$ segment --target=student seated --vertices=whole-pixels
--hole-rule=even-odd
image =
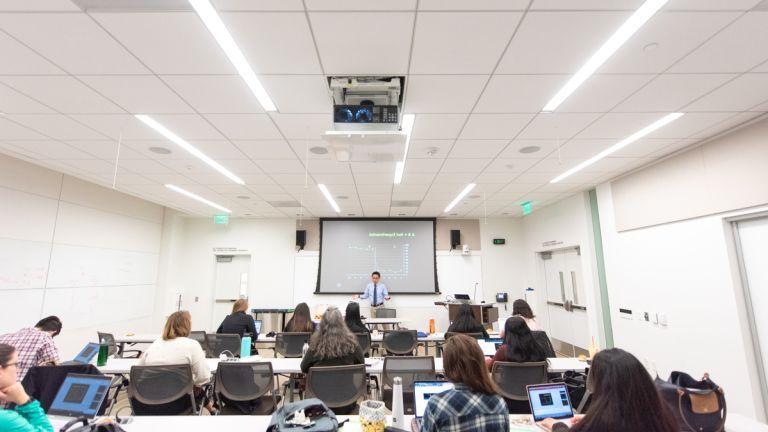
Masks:
[[[584,416],[577,416],[569,422],[547,419],[540,423],[549,431],[591,432],[616,431],[629,432],[677,432],[679,427],[666,405],[661,399],[651,377],[643,365],[632,354],[620,349],[614,348],[599,352],[594,358],[587,380],[587,387],[592,393],[592,400],[588,413]]]
[[[7,432],[53,432],[53,428],[38,401],[31,398],[25,391],[18,379],[20,361],[16,349],[11,345],[0,343],[0,403],[14,403],[16,408],[9,410],[0,408],[0,431]]]
[[[534,338],[523,317],[513,316],[506,320],[504,327],[504,334],[503,343],[496,352],[493,358],[485,360],[489,371],[491,370],[494,362],[499,361],[522,363],[543,361],[547,359],[546,353],[539,343],[538,344]]]
[[[247,299],[239,299],[234,303],[231,314],[226,316],[215,333],[222,334],[237,334],[242,337],[246,333],[250,334],[254,338],[256,331],[253,318],[248,313],[249,305]]]
[[[483,354],[476,340],[466,335],[455,335],[446,342],[443,348],[443,362],[445,375],[454,385],[453,389],[432,396],[429,400],[423,416],[421,432],[442,431],[464,431],[483,432],[508,431],[510,427],[507,405],[502,397],[498,395],[498,390],[485,369]]]
[[[526,301],[522,299],[518,299],[513,302],[512,316],[519,316],[523,318],[531,331],[538,331],[543,330],[538,324],[535,319],[535,316],[530,306]]]
[[[62,322],[57,316],[50,316],[40,320],[33,328],[25,328],[18,331],[0,336],[0,343],[9,345],[14,347],[18,356],[17,377],[19,381],[23,380],[30,368],[34,366],[38,366],[50,364],[55,364],[59,362],[59,356],[57,348],[54,343],[53,338],[61,333],[62,327]]]
[[[308,352],[304,355],[301,364],[302,372],[307,373],[312,366],[334,366],[364,364],[364,356],[356,338],[348,329],[338,309],[334,307],[329,307],[324,314],[317,330],[310,339]],[[349,406],[332,409],[337,414],[347,414],[352,412],[356,406],[356,402]]]
[[[472,312],[470,305],[465,303],[460,306],[459,311],[452,323],[447,330],[447,332],[464,333],[482,333],[483,338],[489,338],[488,334],[486,330],[475,318]]]
[[[285,325],[283,332],[314,332],[316,327],[315,323],[312,320],[309,307],[306,303],[302,302],[297,305],[290,320]]]
[[[346,308],[345,315],[344,319],[347,327],[352,333],[370,333],[370,331],[363,323],[361,319],[359,303],[355,302],[349,302]]]
[[[206,361],[206,357],[200,343],[188,337],[191,330],[191,314],[187,311],[177,311],[169,316],[164,328],[161,339],[155,340],[147,349],[139,360],[138,365],[165,365],[190,364],[195,392],[202,400],[203,393],[201,387],[211,381],[211,371]],[[214,411],[211,402],[205,407],[210,411]]]

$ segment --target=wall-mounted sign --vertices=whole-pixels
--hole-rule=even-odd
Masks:
[[[227,225],[229,221],[229,215],[227,214],[217,214],[219,215],[214,215],[214,224],[221,225]]]
[[[533,205],[532,201],[526,201],[528,202],[521,203],[521,206],[523,211],[523,215],[527,215],[531,213],[532,211],[532,205]]]
[[[505,239],[503,238],[494,238],[493,240],[493,244],[496,245],[504,245],[505,243]]]

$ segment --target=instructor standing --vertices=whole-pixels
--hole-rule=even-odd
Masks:
[[[369,299],[371,306],[371,315],[375,318],[375,310],[383,305],[385,300],[389,300],[390,298],[385,284],[380,282],[381,275],[378,271],[374,271],[371,275],[371,282],[367,284],[362,295],[357,295],[356,298],[361,299]]]

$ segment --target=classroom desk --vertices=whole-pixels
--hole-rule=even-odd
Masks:
[[[146,416],[144,417],[133,417],[130,423],[120,426],[127,432],[151,432],[170,430],[181,430],[195,432],[200,431],[225,430],[234,431],[238,430],[249,431],[266,431],[272,416]],[[768,432],[768,426],[746,417],[736,414],[729,414],[726,421],[726,432]],[[542,431],[533,424],[529,415],[510,415],[511,431]],[[340,430],[340,432],[356,432],[361,430],[358,416],[337,416],[339,421],[350,419]],[[59,418],[52,422],[54,430],[58,430],[66,423]],[[410,430],[410,423],[413,416],[406,416],[406,430]],[[387,423],[391,425],[391,417],[387,417]]]
[[[408,319],[398,318],[367,318],[362,321],[371,331],[373,328],[373,326],[380,325],[384,326],[387,325],[391,325],[393,329],[400,327],[400,324],[409,321]]]

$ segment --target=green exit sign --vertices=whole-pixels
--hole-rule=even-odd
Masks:
[[[529,201],[521,204],[523,212],[523,215],[527,215],[531,213],[532,211],[532,207],[533,203],[530,201]]]
[[[214,218],[214,224],[223,225],[227,225],[229,221],[229,215],[227,214],[221,214],[219,215],[215,215]]]
[[[504,245],[505,243],[505,239],[503,238],[494,238],[493,240],[493,244],[496,245]]]

